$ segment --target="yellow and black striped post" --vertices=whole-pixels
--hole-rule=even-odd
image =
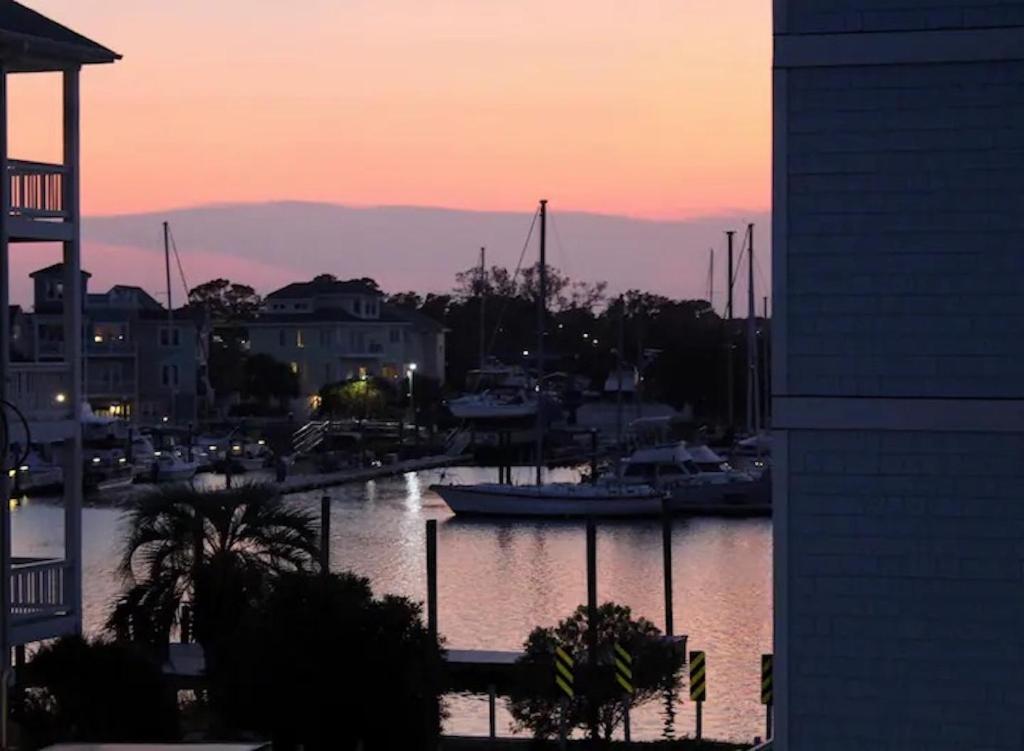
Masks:
[[[555,651],[555,682],[558,687],[565,695],[570,700],[574,698],[574,661],[570,654],[560,646],[556,646]]]
[[[690,666],[689,677],[690,698],[696,705],[696,715],[695,736],[698,740],[702,738],[702,706],[707,697],[706,664],[706,656],[704,651],[691,651],[689,655]]]
[[[761,660],[761,703],[766,706],[766,740],[771,739],[773,734],[773,705],[774,701],[773,684],[773,654],[763,654]]]
[[[624,707],[623,723],[624,739],[628,744],[631,740],[630,707],[631,699],[635,692],[635,687],[633,682],[632,657],[630,653],[618,643],[614,643],[614,657],[615,677],[618,684],[622,689],[624,693],[623,703]]]
[[[560,645],[556,645],[554,663],[555,669],[554,674],[555,684],[564,695],[561,702],[562,708],[559,724],[559,747],[565,750],[567,741],[567,718],[569,710],[568,704],[574,699],[574,660],[570,653]]]

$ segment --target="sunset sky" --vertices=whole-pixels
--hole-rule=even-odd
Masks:
[[[362,206],[403,205],[528,212],[542,195],[558,208],[659,219],[687,219],[729,213],[745,215],[768,209],[770,174],[770,3],[765,0],[645,0],[634,2],[587,0],[300,0],[27,0],[27,4],[125,55],[116,65],[89,67],[83,79],[83,207],[87,214],[123,214],[220,203],[290,199]],[[18,158],[57,160],[60,90],[55,76],[18,76],[12,83],[11,153]]]

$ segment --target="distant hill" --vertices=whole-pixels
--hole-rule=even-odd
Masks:
[[[220,275],[254,286],[261,292],[326,271],[344,277],[372,276],[387,290],[445,291],[451,287],[456,272],[476,264],[480,245],[488,248],[488,263],[516,267],[531,221],[528,213],[488,212],[394,206],[370,208],[299,202],[213,205],[155,213],[86,218],[83,266],[92,273],[91,288],[100,291],[115,283],[137,284],[157,293],[165,287],[160,222],[169,220],[190,286]],[[767,215],[711,217],[685,221],[661,221],[574,212],[561,213],[554,204],[549,225],[549,263],[577,279],[608,281],[611,289],[641,288],[675,297],[702,297],[706,295],[709,247],[723,248],[723,231],[753,221],[759,224],[758,249],[768,249],[770,236]],[[11,295],[15,302],[28,302],[27,272],[50,260],[20,255],[15,266]],[[717,291],[724,289],[724,252],[716,261]],[[536,234],[527,250],[527,264],[536,261]],[[176,268],[173,293],[177,302],[183,292]],[[766,279],[771,267],[766,254],[758,260]]]

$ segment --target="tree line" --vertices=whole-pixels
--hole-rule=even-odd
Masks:
[[[546,366],[584,377],[599,392],[621,356],[626,366],[642,368],[644,397],[681,408],[689,404],[700,419],[722,422],[728,417],[730,401],[734,415],[744,415],[746,401],[747,349],[746,320],[726,320],[704,299],[675,299],[634,288],[612,296],[606,282],[575,281],[555,267],[547,267]],[[474,267],[456,273],[452,290],[440,294],[405,291],[382,293],[387,304],[422,314],[446,326],[446,382],[449,390],[462,390],[467,372],[481,365],[481,354],[507,364],[532,365],[537,343],[537,298],[539,286],[539,264],[516,270],[496,265],[485,269]],[[295,395],[298,385],[285,365],[246,351],[247,325],[257,316],[263,301],[252,287],[217,278],[190,291],[190,304],[204,307],[215,325],[209,360],[214,389],[221,393],[234,392],[261,404]],[[767,349],[769,321],[757,320],[757,358],[762,368],[770,355]],[[729,357],[733,371],[731,400],[729,388]],[[374,279],[359,280],[380,290]]]

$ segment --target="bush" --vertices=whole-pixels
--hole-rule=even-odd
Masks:
[[[41,648],[25,669],[32,683],[16,713],[26,735],[29,747],[41,747],[60,742],[157,742],[174,740],[178,733],[178,713],[174,692],[167,686],[159,664],[151,656],[134,645],[99,640],[90,643],[79,637],[62,639]]]
[[[269,596],[221,656],[221,663],[210,673],[211,701],[228,724],[238,730],[255,731],[272,739],[275,749],[354,749],[361,740],[366,751],[430,748],[440,734],[441,651],[422,625],[419,606],[399,596],[374,599],[367,580],[351,575],[324,576],[296,573],[283,575],[273,583]]]
[[[523,681],[512,697],[511,712],[519,729],[528,729],[538,738],[556,737],[564,721],[567,734],[575,728],[586,728],[593,718],[604,738],[609,739],[624,715],[626,696],[615,679],[614,656],[615,644],[619,644],[631,654],[634,692],[627,702],[632,709],[678,686],[685,658],[680,644],[665,639],[652,623],[642,618],[634,619],[628,607],[607,603],[598,608],[596,621],[597,637],[596,661],[590,664],[588,647],[590,634],[586,606],[581,606],[570,616],[553,628],[537,628],[528,636],[521,661]],[[575,660],[574,679],[575,696],[570,702],[555,684],[555,646],[562,646]]]

